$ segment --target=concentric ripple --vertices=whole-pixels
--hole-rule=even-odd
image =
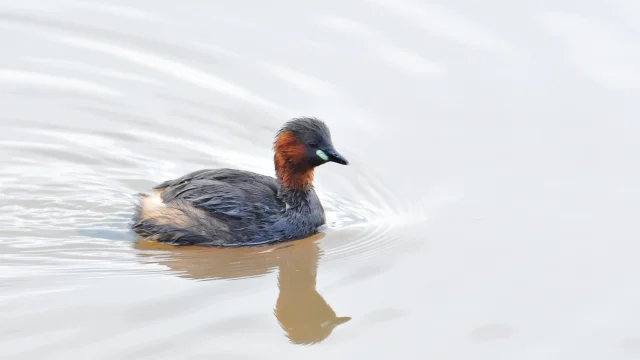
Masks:
[[[134,248],[129,223],[135,193],[146,191],[158,182],[201,168],[235,167],[272,175],[271,141],[278,127],[289,117],[301,114],[291,105],[322,97],[333,103],[344,103],[350,114],[359,117],[345,92],[328,82],[296,70],[295,63],[280,63],[266,54],[235,48],[230,42],[211,43],[204,38],[188,41],[168,35],[159,39],[141,36],[60,13],[26,12],[15,9],[0,9],[0,26],[8,36],[20,36],[30,47],[15,45],[0,62],[0,89],[5,95],[0,101],[4,110],[0,122],[0,146],[4,151],[0,163],[0,223],[5,230],[0,234],[4,266],[14,269],[1,275],[4,279],[26,282],[34,276],[76,277],[129,276],[166,271],[176,258],[187,253],[186,263],[197,263],[196,257],[220,257],[216,250],[181,251],[165,249]],[[317,176],[317,188],[327,213],[328,222],[324,237],[318,241],[322,255],[319,262],[362,261],[385,254],[403,243],[403,229],[413,222],[424,222],[427,216],[424,199],[415,199],[390,186],[360,155],[354,144],[344,141],[358,134],[328,117],[327,121],[343,141],[339,146],[357,166],[327,169]],[[285,245],[223,254],[231,256],[225,274],[210,274],[210,278],[233,278],[263,275],[276,265],[267,254]],[[77,2],[60,2],[69,5],[63,8],[117,19],[125,26],[141,21],[160,32],[168,20],[134,8],[106,6],[79,6]],[[308,39],[284,32],[277,39],[290,39],[292,46],[309,51]],[[238,37],[257,36],[262,29],[235,24]],[[228,30],[228,20],[211,18],[210,27]],[[319,51],[328,51],[327,47],[314,47]]]
[[[167,247],[141,249],[147,258],[138,264],[131,261],[138,259],[132,249],[134,237],[128,228],[135,193],[146,191],[156,183],[195,168],[230,166],[256,170],[268,174],[269,158],[233,152],[192,139],[172,142],[170,136],[131,130],[118,134],[82,132],[71,129],[51,129],[4,125],[1,132],[10,138],[23,140],[1,140],[8,156],[1,177],[0,222],[6,230],[0,235],[0,242],[5,248],[3,262],[9,266],[19,265],[32,269],[23,276],[44,275],[53,272],[59,277],[63,275],[92,278],[98,276],[128,276],[158,269],[140,265],[175,260],[176,252],[166,258]],[[421,216],[421,210],[395,200],[393,192],[384,186],[381,180],[370,174],[349,178],[333,178],[340,184],[354,183],[337,191],[324,191],[324,182],[319,179],[318,190],[327,214],[326,237],[319,241],[323,254],[320,262],[353,261],[385,253],[398,245],[403,225]],[[272,250],[268,247],[247,251],[230,263],[241,272],[256,266],[256,258]],[[163,147],[174,149],[173,160],[162,158]],[[200,256],[216,257],[215,251],[203,250]],[[269,266],[253,275],[268,274]],[[181,156],[188,161],[179,163]]]

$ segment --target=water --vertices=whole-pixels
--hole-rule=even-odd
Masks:
[[[263,359],[268,358],[363,359],[624,359],[640,357],[637,221],[640,199],[638,96],[640,88],[640,6],[632,0],[581,3],[563,0],[551,4],[449,1],[441,4],[392,0],[294,2],[290,1],[136,1],[4,0],[0,6],[0,148],[0,357],[8,359]],[[329,123],[337,149],[350,160],[351,166],[325,165],[316,172],[316,188],[327,211],[328,231],[308,240],[265,248],[221,249],[183,248],[134,243],[128,225],[135,195],[162,181],[200,168],[235,167],[273,175],[271,144],[276,131],[288,117],[314,115]]]

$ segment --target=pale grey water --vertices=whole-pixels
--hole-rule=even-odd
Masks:
[[[432,2],[390,0],[344,1],[129,1],[3,0],[0,4],[0,286],[0,357],[8,359],[392,359],[627,359],[640,357],[640,300],[638,255],[640,95],[640,4],[631,0],[598,1]],[[351,162],[350,166],[325,165],[316,172],[316,185],[331,220],[325,236],[283,247],[226,251],[135,246],[127,227],[134,195],[162,181],[196,169],[229,166],[272,174],[271,142],[277,129],[289,116],[314,115],[327,120],[337,147]]]

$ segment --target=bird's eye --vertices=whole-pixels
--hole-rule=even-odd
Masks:
[[[315,142],[310,142],[309,145],[311,148],[316,148],[318,147],[318,143],[314,141]]]

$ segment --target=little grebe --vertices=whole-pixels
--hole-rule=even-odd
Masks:
[[[330,161],[345,165],[349,163],[333,147],[328,127],[319,119],[306,117],[290,120],[278,131],[274,144],[274,158],[276,178],[242,170],[230,169],[199,170],[173,180],[169,180],[157,185],[152,195],[143,195],[134,215],[133,230],[140,236],[151,240],[178,245],[205,245],[226,246],[257,245],[302,238],[314,235],[325,222],[324,210],[313,188],[314,168]]]

